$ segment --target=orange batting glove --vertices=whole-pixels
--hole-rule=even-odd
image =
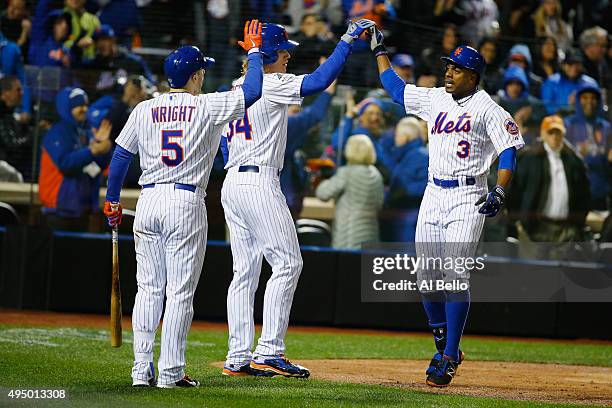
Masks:
[[[256,19],[254,20],[250,20],[245,23],[244,30],[244,41],[238,41],[238,44],[247,52],[253,48],[257,48],[261,47],[262,41],[262,31],[263,25]]]
[[[122,216],[122,207],[120,203],[116,202],[105,201],[103,211],[108,220],[108,224],[111,228],[117,226],[121,224]]]

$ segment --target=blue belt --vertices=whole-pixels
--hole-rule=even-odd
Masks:
[[[197,187],[192,185],[179,183],[174,183],[174,187],[176,189],[182,190],[186,190],[191,192],[195,192]],[[153,184],[146,184],[142,186],[143,189],[155,187],[156,183],[151,183]],[[157,183],[160,184],[173,184],[173,183]]]
[[[243,166],[239,166],[238,171],[241,172],[250,172],[259,173],[259,166],[253,165],[241,165]]]
[[[459,186],[460,185],[459,180],[454,179],[452,180],[444,180],[438,179],[434,177],[433,180],[435,185],[439,186],[443,188],[454,188]],[[467,177],[465,180],[465,185],[472,185],[476,184],[476,179],[473,177]]]

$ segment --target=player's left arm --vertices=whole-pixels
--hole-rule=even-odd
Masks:
[[[498,175],[496,185],[489,193],[482,195],[475,205],[480,207],[478,211],[488,217],[492,217],[496,216],[503,206],[506,199],[506,194],[516,167],[516,150],[524,146],[524,142],[520,133],[518,126],[506,111],[498,107],[489,114],[486,119],[486,130],[495,148],[499,153]]]
[[[300,91],[300,96],[305,97],[320,92],[329,87],[333,81],[337,78],[343,68],[347,58],[352,49],[352,43],[367,30],[376,25],[372,20],[362,19],[355,22],[350,23],[346,33],[342,36],[336,47],[330,57],[313,72],[305,76],[302,81]]]

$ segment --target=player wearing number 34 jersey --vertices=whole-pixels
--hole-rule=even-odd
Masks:
[[[505,201],[505,192],[514,171],[516,150],[524,145],[519,129],[510,114],[496,104],[484,90],[479,90],[478,85],[486,65],[482,56],[473,48],[462,45],[441,59],[446,63],[444,88],[424,88],[405,84],[390,66],[381,32],[375,27],[370,30],[372,50],[376,56],[381,82],[394,101],[404,106],[407,113],[415,115],[428,122],[429,138],[429,181],[420,208],[415,239],[417,254],[432,258],[464,260],[474,256],[486,217],[496,216]],[[459,344],[467,318],[470,300],[469,283],[469,271],[450,267],[437,270],[421,268],[417,272],[417,284],[421,292],[423,305],[433,332],[437,351],[426,372],[428,386],[444,387],[449,385],[463,359]],[[486,183],[489,167],[498,156],[499,160],[497,185],[488,193]],[[447,283],[442,291],[432,286],[432,282]]]
[[[288,50],[299,44],[289,40],[284,27],[274,24],[266,24],[263,30],[261,51],[264,57],[263,97],[249,109],[241,120],[230,122],[224,140],[229,147],[229,155],[226,166],[228,171],[222,190],[222,201],[230,234],[234,276],[229,288],[227,302],[229,333],[229,348],[223,373],[228,376],[247,375],[281,375],[291,377],[308,377],[309,371],[305,368],[290,362],[285,357],[285,337],[294,293],[302,267],[302,261],[295,226],[280,186],[279,175],[283,165],[287,138],[288,106],[301,103],[303,97],[325,90],[339,74],[351,50],[353,41],[374,23],[368,20],[360,20],[350,24],[348,30],[327,60],[311,74],[299,76],[286,73],[290,55]],[[253,306],[264,256],[272,268],[272,275],[267,283],[264,298],[263,325],[261,335],[253,354],[254,328]],[[237,87],[243,86],[244,77],[234,82]]]
[[[165,388],[198,386],[199,382],[184,375],[186,338],[193,316],[193,299],[203,264],[207,234],[207,218],[204,198],[210,172],[223,128],[230,121],[243,117],[245,110],[261,97],[262,81],[262,57],[260,51],[262,25],[255,20],[245,24],[245,40],[239,43],[248,53],[249,67],[243,88],[229,92],[200,95],[206,69],[214,62],[194,46],[184,46],[174,51],[166,58],[164,68],[171,88],[170,92],[136,106],[116,141],[117,145],[111,162],[105,212],[112,227],[121,221],[120,191],[130,160],[138,152],[143,173],[139,181],[142,191],[137,204],[134,226],[138,289],[132,315],[134,360],[132,376],[134,386],[148,386],[154,384],[153,344],[166,299],[161,338],[161,350],[158,362],[159,374],[156,386]]]

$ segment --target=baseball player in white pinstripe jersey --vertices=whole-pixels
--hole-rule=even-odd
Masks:
[[[376,56],[382,84],[394,101],[403,105],[407,113],[415,115],[428,122],[429,136],[429,182],[422,201],[417,222],[416,239],[417,254],[440,259],[474,257],[486,217],[494,217],[503,206],[506,190],[510,182],[516,161],[516,150],[524,145],[519,129],[510,114],[494,102],[486,92],[477,87],[486,65],[482,56],[473,48],[461,44],[450,55],[440,58],[446,62],[445,86],[440,88],[424,88],[405,84],[391,68],[381,32],[375,27],[370,30],[372,49]],[[416,274],[429,324],[432,329],[437,350],[426,372],[428,385],[436,387],[448,387],[463,358],[459,345],[469,310],[469,271],[419,269]],[[486,181],[489,168],[497,156],[499,159],[497,185],[488,193]],[[450,290],[438,290],[430,284],[421,287],[422,282],[431,283],[435,281],[450,284]]]
[[[279,182],[279,175],[283,165],[287,136],[288,106],[302,103],[302,97],[325,90],[339,74],[351,50],[353,41],[374,24],[371,20],[360,20],[351,24],[332,54],[320,67],[311,74],[299,76],[286,73],[290,49],[299,44],[289,40],[284,27],[274,24],[264,24],[261,52],[264,56],[264,82],[262,99],[247,110],[243,119],[231,122],[226,133],[226,141],[229,148],[229,157],[226,167],[228,171],[222,190],[222,201],[229,230],[232,250],[234,276],[229,288],[227,301],[229,334],[229,348],[223,373],[228,376],[251,375],[281,375],[289,377],[308,377],[310,373],[306,368],[292,363],[284,357],[286,332],[294,293],[302,267],[302,260],[295,227]],[[254,328],[253,306],[264,256],[272,268],[272,275],[267,284],[264,298],[263,329],[253,354]],[[244,82],[241,77],[234,85],[238,87]]]
[[[134,226],[138,290],[132,315],[134,359],[132,377],[134,386],[151,386],[156,382],[153,361],[153,344],[166,298],[161,339],[161,351],[158,362],[159,374],[156,385],[161,388],[188,387],[198,386],[199,382],[184,375],[186,338],[193,316],[193,298],[204,261],[207,231],[205,191],[222,130],[229,121],[243,117],[247,108],[261,97],[262,83],[262,58],[260,51],[262,25],[255,20],[245,24],[245,40],[239,44],[248,52],[249,68],[242,88],[229,92],[200,95],[206,69],[214,62],[194,46],[184,46],[171,53],[166,59],[164,68],[171,88],[170,92],[136,106],[116,141],[117,145],[110,167],[108,192],[104,210],[112,227],[121,222],[120,190],[133,154],[139,153],[143,172],[139,181],[142,191],[138,201]]]

